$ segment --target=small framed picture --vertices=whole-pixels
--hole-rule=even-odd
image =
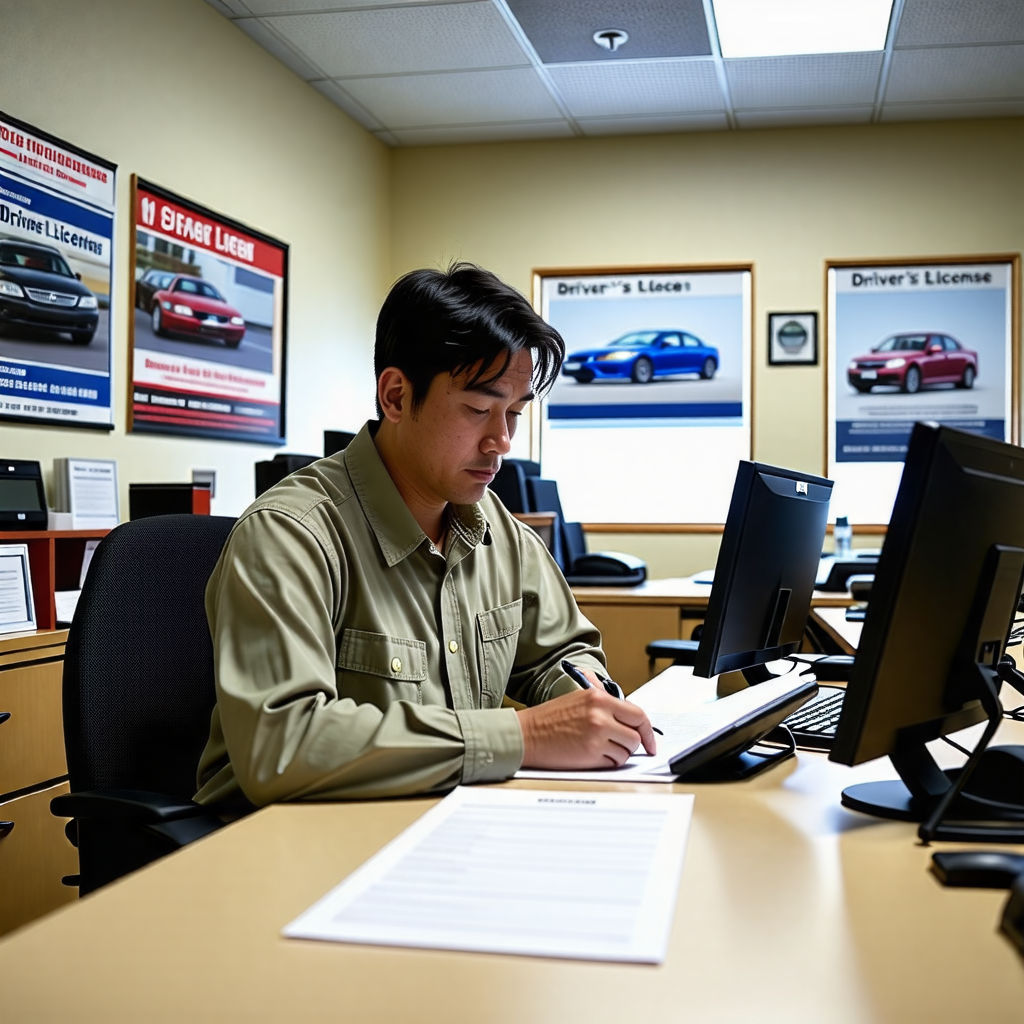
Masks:
[[[13,632],[32,631],[37,629],[32,590],[28,548],[28,544],[1,544],[0,549],[0,634]]]
[[[768,314],[768,365],[797,364],[795,365],[818,365],[818,339],[817,328],[818,316],[816,312]]]

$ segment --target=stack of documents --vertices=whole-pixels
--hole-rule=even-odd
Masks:
[[[693,804],[692,795],[535,791],[460,787],[453,792],[332,891],[283,930],[288,937],[371,944],[581,959],[660,963],[665,957]]]
[[[54,512],[71,514],[71,529],[111,529],[119,524],[119,515],[117,472],[116,461],[68,458],[54,459],[54,486],[53,490]]]

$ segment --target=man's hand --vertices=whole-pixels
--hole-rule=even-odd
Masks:
[[[595,688],[571,693],[519,711],[518,716],[524,739],[524,767],[570,770],[619,767],[642,744],[648,755],[656,752],[655,736],[647,716],[638,706],[613,697],[602,689]]]

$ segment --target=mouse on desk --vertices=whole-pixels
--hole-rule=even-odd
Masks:
[[[931,870],[944,886],[999,889],[1009,889],[1017,878],[1024,876],[1024,854],[1015,854],[1003,851],[981,850],[977,851],[943,852],[933,854]]]

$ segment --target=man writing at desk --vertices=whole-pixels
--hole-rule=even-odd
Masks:
[[[207,588],[207,609],[213,635],[218,699],[199,769],[199,802],[227,808],[295,799],[366,798],[446,790],[456,785],[504,780],[521,767],[589,768],[619,765],[640,745],[654,752],[654,737],[644,712],[598,688],[582,690],[559,666],[566,657],[592,677],[606,669],[597,631],[580,613],[564,579],[537,536],[514,519],[488,490],[527,404],[556,378],[565,349],[562,340],[514,290],[479,268],[459,263],[447,272],[415,271],[396,283],[379,313],[375,350],[378,421],[365,426],[345,451],[294,474],[256,500],[236,524]],[[525,709],[501,708],[506,692]]]

